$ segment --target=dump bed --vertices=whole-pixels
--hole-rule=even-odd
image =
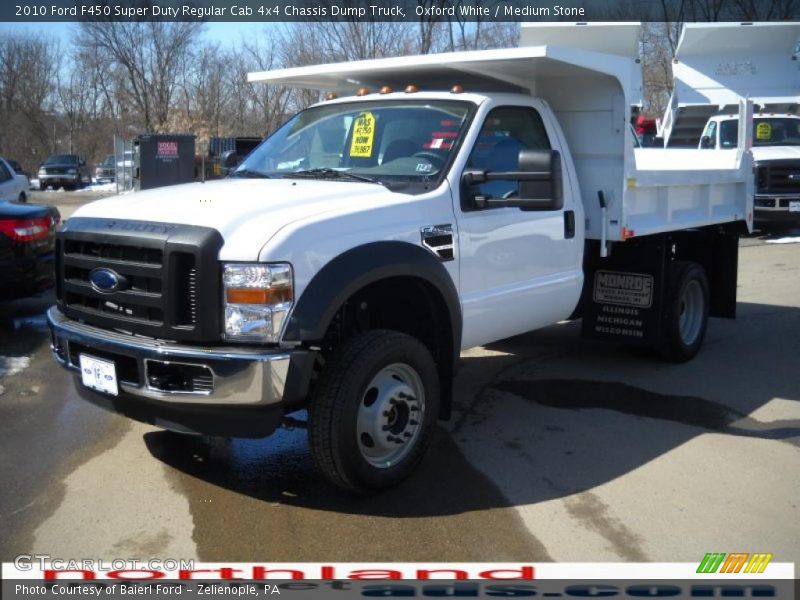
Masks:
[[[795,59],[800,29],[799,22],[782,23],[699,23],[686,25],[679,42],[673,67],[674,89],[659,132],[669,147],[697,147],[703,128],[709,117],[723,111],[735,111],[740,99],[747,97],[765,112],[796,112],[800,98],[800,65]]]
[[[249,74],[250,81],[352,94],[361,85],[374,89],[385,84],[400,88],[411,82],[423,90],[446,90],[458,83],[467,91],[489,95],[493,92],[515,92],[544,98],[554,112],[564,132],[575,165],[586,216],[586,237],[616,241],[635,236],[747,219],[752,211],[752,159],[748,153],[711,153],[698,150],[678,153],[656,149],[635,150],[630,124],[630,106],[641,97],[641,73],[631,49],[631,24],[575,25],[556,24],[523,25],[523,41],[570,39],[581,40],[572,46],[545,44],[506,49],[391,58],[314,66]],[[603,217],[597,192],[602,191],[608,205]],[[625,40],[612,43],[616,27]],[[599,52],[588,49],[593,40],[605,51]]]

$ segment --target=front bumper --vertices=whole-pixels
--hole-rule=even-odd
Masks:
[[[195,433],[241,437],[262,437],[270,434],[279,424],[285,413],[295,409],[306,398],[315,356],[313,352],[302,349],[267,349],[243,347],[210,347],[188,346],[99,329],[65,317],[55,306],[47,314],[51,335],[53,356],[57,362],[77,375],[76,387],[83,398],[132,418],[168,429]],[[84,353],[97,358],[114,362],[118,381],[119,396],[114,396],[86,388],[80,381],[79,355]],[[202,385],[188,381],[186,373],[201,374]],[[169,378],[170,370],[179,375]]]
[[[754,201],[754,218],[756,221],[771,222],[800,222],[800,212],[791,210],[792,205],[796,206],[800,201],[800,194],[762,194],[756,193]]]
[[[42,175],[38,176],[40,187],[48,185],[65,185],[63,184],[71,185],[79,183],[81,180],[79,174],[50,174],[46,175]]]

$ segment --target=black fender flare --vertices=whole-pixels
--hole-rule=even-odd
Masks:
[[[417,277],[431,284],[441,294],[449,313],[453,347],[453,371],[460,353],[462,330],[462,317],[460,300],[450,275],[438,259],[425,249],[406,242],[391,241],[369,243],[350,249],[331,260],[312,278],[295,305],[283,335],[283,342],[308,342],[322,339],[336,313],[348,298],[371,283],[397,276]]]

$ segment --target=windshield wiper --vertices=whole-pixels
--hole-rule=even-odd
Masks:
[[[260,171],[249,169],[241,169],[232,172],[229,177],[257,178],[271,178],[270,176]]]
[[[378,184],[383,186],[383,183],[377,180],[365,176],[359,175],[346,171],[338,170],[330,168],[316,168],[312,169],[302,170],[285,174],[283,178],[318,178],[322,179],[333,178],[340,178],[363,182]]]

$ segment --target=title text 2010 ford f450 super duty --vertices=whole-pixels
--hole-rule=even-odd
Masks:
[[[418,464],[430,441],[437,418],[448,418],[459,351],[581,315],[585,335],[654,347],[675,361],[692,359],[703,341],[708,316],[735,316],[738,236],[752,221],[751,157],[746,151],[719,156],[698,150],[633,150],[628,111],[641,86],[635,52],[638,29],[632,25],[564,27],[523,28],[524,48],[374,60],[253,74],[251,80],[348,93],[364,87],[354,96],[330,99],[297,114],[251,153],[227,180],[163,188],[96,202],[79,209],[58,234],[58,305],[49,311],[54,357],[76,375],[76,386],[86,398],[136,419],[170,429],[222,436],[267,436],[292,412],[307,408],[310,449],[326,478],[346,489],[365,493],[398,484]],[[569,40],[570,46],[550,44],[549,37]]]

